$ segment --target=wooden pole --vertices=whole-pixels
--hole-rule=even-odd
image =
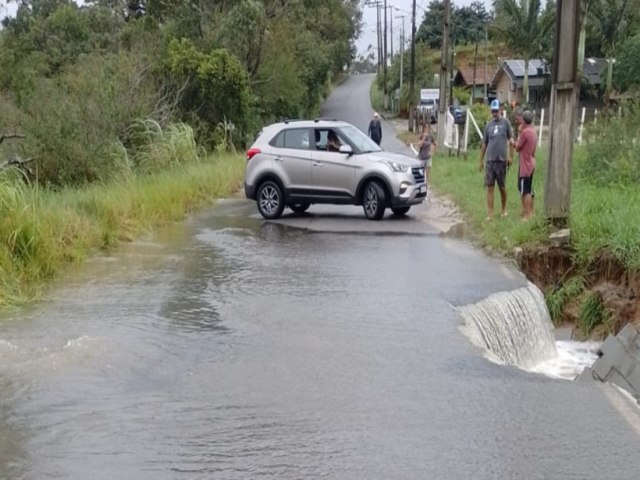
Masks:
[[[412,11],[412,22],[411,45],[410,72],[409,102],[409,123],[408,127],[410,132],[414,132],[414,119],[413,115],[415,111],[415,45],[416,23],[416,0],[413,0]]]
[[[450,0],[444,0],[444,10],[443,27],[442,48],[441,57],[440,80],[439,105],[437,140],[437,145],[444,145],[445,137],[445,131],[447,100],[447,81],[448,77],[447,72],[448,68],[448,51],[449,31],[450,9]]]
[[[546,175],[544,198],[544,212],[547,219],[556,226],[562,227],[567,225],[570,212],[570,203],[572,158],[576,124],[574,112],[579,88],[579,78],[577,72],[577,59],[578,53],[580,0],[557,0],[555,44],[552,79],[548,165]]]

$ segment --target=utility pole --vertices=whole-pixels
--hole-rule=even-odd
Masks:
[[[448,47],[449,35],[450,7],[450,0],[444,0],[444,11],[443,26],[442,49],[441,58],[440,81],[439,106],[438,122],[437,141],[437,145],[444,145],[445,135],[445,131],[447,95],[447,88],[446,90],[447,80]]]
[[[395,18],[402,18],[402,26],[400,46],[400,90],[402,95],[403,79],[404,68],[403,65],[404,52],[405,36],[405,15],[399,15]]]
[[[488,73],[487,68],[488,46],[488,28],[485,24],[485,30],[484,53],[485,53],[484,60],[484,103],[488,105],[488,96],[487,75]]]
[[[479,32],[477,31],[476,30],[475,41],[474,65],[473,70],[473,81],[472,92],[471,96],[470,105],[473,105],[475,96],[476,82],[476,76],[477,62],[478,50]]]
[[[452,34],[451,51],[451,63],[449,79],[449,88],[450,90],[449,101],[452,106],[454,102],[453,93],[453,86],[455,62],[455,34]]]
[[[383,58],[384,62],[383,67],[383,86],[384,102],[384,106],[385,110],[388,110],[389,98],[388,94],[387,75],[387,12],[387,0],[384,0],[384,45]]]
[[[416,26],[415,22],[416,12],[416,0],[413,0],[412,5],[412,24],[411,47],[411,56],[410,77],[409,100],[409,123],[408,128],[410,132],[414,132],[414,116],[415,86],[415,42]]]
[[[393,15],[391,14],[389,22],[390,26],[390,57],[392,60],[394,56],[393,39],[394,39],[393,32]],[[394,8],[391,6],[389,6],[389,8]]]
[[[380,2],[376,2],[375,4],[377,12],[377,19],[378,41],[378,54],[379,70],[379,74],[382,70],[383,66],[383,58],[382,51],[383,53],[382,40],[381,20],[380,9]]]
[[[576,123],[574,113],[579,87],[579,78],[577,74],[578,47],[580,30],[580,0],[557,0],[555,43],[552,76],[551,107],[548,164],[545,183],[544,202],[545,217],[555,226],[566,227],[568,222],[570,205],[572,158]]]
[[[379,1],[375,2],[368,0],[366,0],[363,6],[376,7],[377,19],[376,27],[377,45],[377,56],[378,74],[382,66],[381,59],[381,44],[380,21],[380,6],[379,8],[380,3]]]

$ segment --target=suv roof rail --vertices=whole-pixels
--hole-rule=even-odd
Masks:
[[[286,124],[287,124],[291,122],[304,121],[303,119],[292,119],[286,118],[281,121]]]
[[[337,121],[339,120],[335,118],[331,118],[319,117],[314,119],[314,122],[325,121]]]

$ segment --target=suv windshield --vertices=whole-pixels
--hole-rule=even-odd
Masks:
[[[340,132],[346,137],[353,146],[356,153],[379,152],[383,150],[369,137],[356,127],[352,126],[345,126],[340,128]]]

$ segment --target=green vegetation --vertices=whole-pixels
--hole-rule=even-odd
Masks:
[[[557,326],[561,323],[565,308],[569,302],[573,300],[583,293],[585,286],[584,277],[578,276],[570,279],[566,282],[547,293],[546,298],[547,306],[553,323]]]
[[[525,103],[529,103],[529,91],[528,70],[530,59],[538,58],[551,49],[551,31],[555,21],[555,6],[554,2],[548,2],[543,10],[542,0],[496,0],[497,19],[493,26],[497,38],[502,40],[518,55],[524,60],[524,73],[523,90],[525,94]]]
[[[570,226],[572,233],[572,244],[576,261],[585,265],[596,255],[606,250],[628,268],[633,269],[640,266],[640,213],[636,207],[640,201],[640,193],[636,187],[619,184],[601,186],[597,170],[591,175],[591,145],[574,149],[574,177],[572,185]],[[534,220],[526,223],[521,222],[518,216],[521,209],[519,196],[517,192],[517,165],[512,166],[507,176],[508,204],[509,217],[497,218],[490,222],[486,221],[486,196],[483,184],[483,175],[478,170],[479,150],[471,150],[466,158],[453,156],[449,157],[441,150],[436,156],[431,174],[432,181],[438,192],[448,195],[460,206],[477,233],[480,244],[510,256],[514,247],[544,242],[549,233],[542,215],[547,151],[543,148],[537,152],[537,165],[534,182],[536,215]],[[496,190],[496,205],[499,205],[499,195]]]
[[[600,325],[606,326],[610,320],[609,315],[599,295],[594,292],[589,292],[584,298],[580,306],[580,310],[578,320],[578,325],[581,329],[583,336],[587,337],[593,332],[594,328]]]
[[[384,98],[382,90],[379,87],[376,82],[372,82],[370,89],[370,102],[372,107],[375,111],[382,112],[384,109]]]
[[[518,57],[526,62],[535,58],[542,58],[551,64],[553,60],[552,42],[556,10],[555,2],[543,2],[539,0],[495,0],[492,4],[494,10],[487,12],[481,2],[472,2],[469,6],[457,7],[451,4],[449,53],[455,58],[448,58],[447,62],[454,73],[458,67],[470,67],[476,63],[476,41],[479,47],[477,65],[482,68],[486,52],[489,72],[495,72],[498,57],[509,58]],[[640,58],[637,47],[640,34],[640,5],[637,0],[581,0],[579,57],[598,57],[615,58],[615,65],[610,61],[606,74],[606,89],[595,89],[586,77],[582,77],[581,98],[608,100],[603,94],[611,93],[612,75],[615,88],[622,92],[632,91],[640,86],[635,73],[640,67]],[[418,27],[416,38],[416,98],[412,99],[416,103],[419,89],[437,86],[434,75],[438,73],[441,60],[444,3],[440,0],[434,0],[429,3]],[[401,57],[399,53],[392,58],[387,77],[388,92],[393,92],[398,88]],[[408,81],[401,91],[400,113],[408,113]],[[406,49],[403,59],[404,80],[409,78],[410,62],[410,50]],[[527,74],[523,91],[529,94]],[[382,89],[383,80],[379,74],[376,80]],[[460,100],[465,98],[464,94],[453,95]],[[485,33],[489,42],[484,46]]]
[[[22,302],[37,296],[39,288],[67,262],[81,260],[93,251],[111,247],[121,241],[129,240],[152,227],[181,219],[189,211],[218,197],[228,195],[239,186],[245,163],[243,156],[228,154],[221,156],[209,156],[196,162],[175,164],[159,173],[140,176],[124,176],[121,180],[64,190],[57,192],[15,181],[4,176],[0,181],[0,208],[3,220],[0,224],[0,269],[2,273],[0,283],[0,305]],[[168,151],[161,154],[160,158],[171,158],[172,153]]]
[[[135,3],[121,0],[18,0],[16,17],[3,19],[0,40],[0,134],[25,133],[26,139],[6,141],[0,146],[0,163],[20,147],[21,157],[35,157],[33,183],[28,183],[15,171],[0,172],[0,304],[23,301],[36,295],[39,286],[66,262],[81,259],[95,249],[106,248],[133,237],[151,226],[178,219],[196,206],[237,189],[245,162],[234,152],[250,143],[263,124],[280,118],[315,116],[325,95],[353,59],[353,43],[360,31],[361,13],[358,0],[326,0],[283,2],[276,0],[248,0],[206,2],[191,0],[149,0]]]

